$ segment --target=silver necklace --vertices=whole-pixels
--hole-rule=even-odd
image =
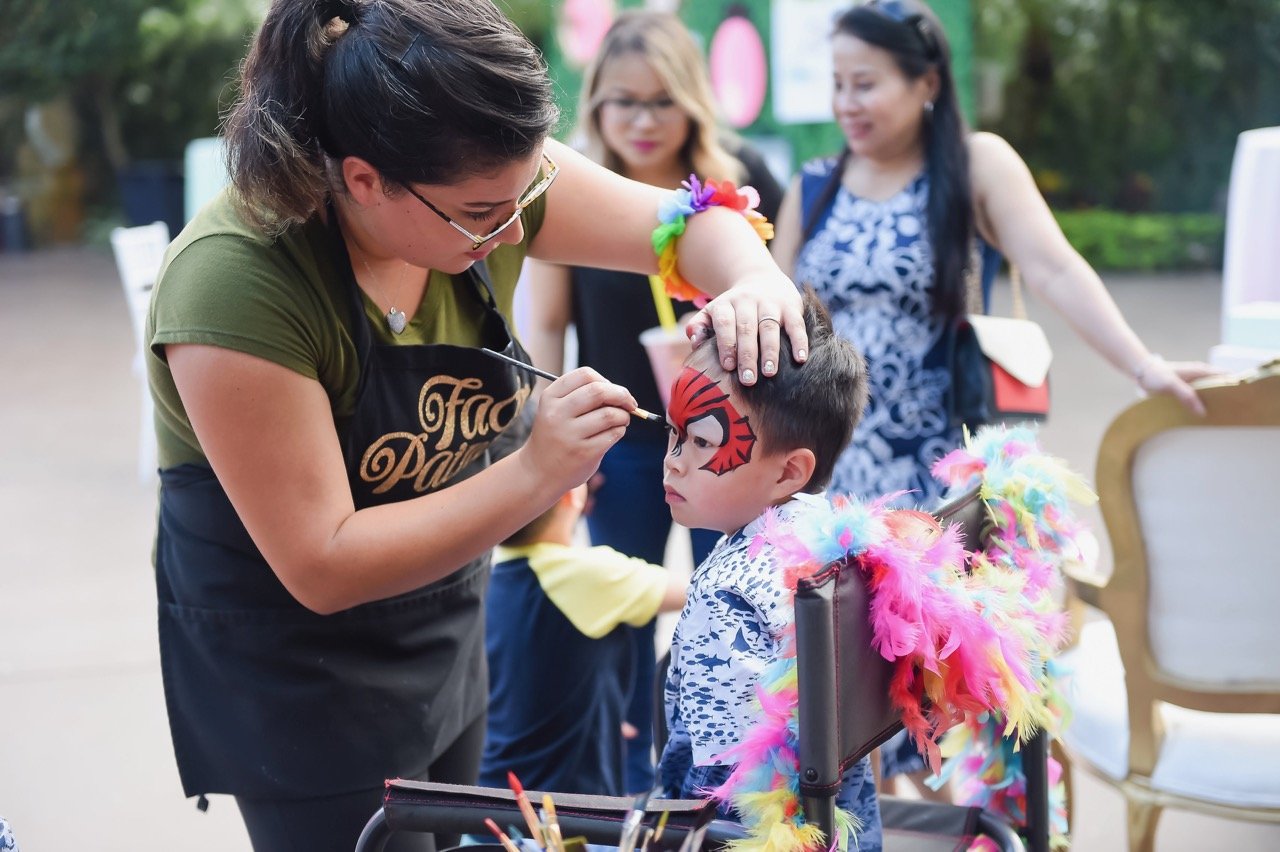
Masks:
[[[397,335],[403,332],[407,324],[407,315],[392,304],[385,316],[386,323],[391,332]],[[383,293],[380,282],[368,263],[366,258],[362,257],[361,261],[376,289],[381,293]],[[397,284],[397,292],[404,279],[409,264],[404,261]]]

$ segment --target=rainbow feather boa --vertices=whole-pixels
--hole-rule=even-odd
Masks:
[[[1083,531],[1071,514],[1070,503],[1091,504],[1096,498],[1080,480],[1055,459],[1037,453],[1033,432],[1023,427],[1001,438],[997,433],[980,432],[967,446],[948,455],[933,468],[936,478],[962,490],[979,483],[995,528],[984,551],[974,553],[972,564],[1009,572],[1024,572],[1028,598],[1042,617],[1064,619],[1057,606],[1064,564],[1082,559],[1079,542]],[[941,747],[948,762],[930,783],[937,788],[954,779],[956,802],[984,807],[1023,827],[1027,823],[1026,778],[1017,742],[1001,736],[1007,721],[999,710],[967,717],[963,724],[949,732]],[[1052,658],[1062,644],[1056,641],[1050,648],[1038,691],[1042,728],[1055,740],[1069,720],[1069,709],[1059,685],[1060,668]],[[1067,814],[1061,765],[1049,758],[1051,845],[1058,849],[1067,847]]]
[[[918,511],[887,509],[886,498],[869,504],[841,497],[784,525],[771,513],[752,547],[768,544],[778,550],[788,588],[834,561],[848,559],[864,573],[869,584],[874,645],[895,667],[890,694],[910,734],[937,773],[942,756],[938,741],[949,728],[973,718],[999,719],[1000,734],[1017,742],[1055,721],[1045,691],[1047,662],[1063,637],[1064,618],[1050,606],[1059,554],[1073,550],[1068,499],[1092,499],[1090,492],[1061,463],[1039,453],[1031,430],[989,427],[967,441],[967,448],[942,459],[936,471],[955,484],[981,480],[983,497],[998,526],[989,550],[971,555],[962,549],[955,529],[942,529],[933,517]],[[804,820],[799,801],[795,644],[793,628],[783,638],[779,658],[762,672],[757,689],[762,719],[723,759],[737,766],[725,784],[710,794],[737,810],[750,836],[734,845],[739,849],[779,852],[846,847],[857,830],[852,814],[837,811],[838,837],[831,841]]]

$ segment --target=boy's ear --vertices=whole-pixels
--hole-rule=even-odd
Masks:
[[[812,450],[805,448],[797,448],[786,452],[783,456],[778,478],[775,485],[776,490],[775,499],[784,499],[803,490],[809,483],[816,466],[816,458]]]

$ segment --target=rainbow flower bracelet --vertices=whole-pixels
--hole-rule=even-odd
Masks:
[[[676,244],[685,231],[688,218],[717,205],[741,212],[764,242],[773,237],[774,228],[764,215],[756,211],[760,201],[758,192],[751,186],[738,187],[731,181],[707,180],[704,184],[692,173],[688,180],[660,204],[658,215],[660,225],[653,231],[651,239],[654,252],[658,256],[659,276],[669,297],[691,301],[700,306],[709,301],[708,297],[680,275],[677,269]]]

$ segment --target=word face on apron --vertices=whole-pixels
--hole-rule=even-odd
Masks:
[[[358,320],[354,332],[362,366],[356,414],[340,428],[349,479],[357,508],[398,501],[428,493],[482,469],[481,461],[489,445],[519,414],[531,390],[522,372],[473,348],[444,344],[409,346],[375,343],[356,290],[352,310]],[[487,274],[477,266],[468,271],[472,290],[483,306],[482,346],[528,362],[528,356],[516,342],[498,308]]]

